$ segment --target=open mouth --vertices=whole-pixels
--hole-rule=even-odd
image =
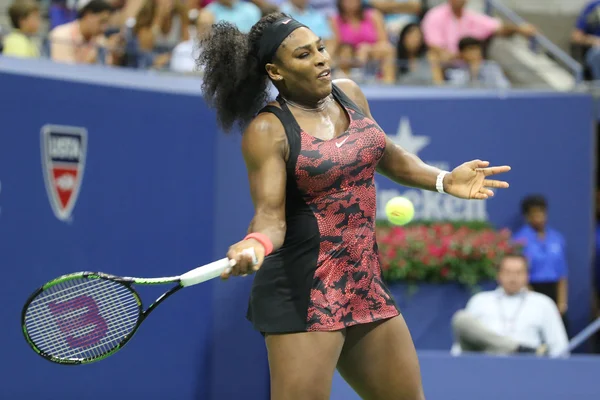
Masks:
[[[329,79],[331,75],[331,70],[329,69],[327,69],[323,71],[316,77],[319,79]]]

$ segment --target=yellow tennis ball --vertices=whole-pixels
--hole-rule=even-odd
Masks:
[[[413,219],[414,215],[414,207],[411,201],[405,197],[399,196],[393,198],[388,201],[385,207],[385,212],[388,219],[392,224],[397,225],[404,225],[408,223]]]

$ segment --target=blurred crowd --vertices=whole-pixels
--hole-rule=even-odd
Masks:
[[[57,62],[68,63],[99,64],[132,68],[165,70],[181,73],[196,73],[195,60],[199,51],[198,37],[211,29],[212,24],[221,21],[232,22],[245,33],[265,14],[275,11],[284,12],[308,26],[325,41],[337,77],[349,77],[362,82],[418,84],[474,85],[504,89],[510,85],[502,69],[486,57],[487,46],[494,37],[516,35],[530,37],[536,33],[531,25],[515,26],[469,9],[466,0],[440,0],[436,6],[428,6],[427,1],[399,0],[53,0],[48,4],[33,0],[14,0],[7,10],[13,29],[4,36],[2,53],[7,56],[30,57],[47,57]],[[42,25],[49,27],[42,32]]]

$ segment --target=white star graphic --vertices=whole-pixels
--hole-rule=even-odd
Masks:
[[[404,117],[401,118],[397,132],[395,135],[388,135],[393,142],[412,154],[418,155],[419,150],[420,151],[430,143],[430,138],[426,136],[419,136],[413,135],[409,119]]]

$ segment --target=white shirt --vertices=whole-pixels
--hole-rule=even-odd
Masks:
[[[196,69],[196,59],[198,58],[200,51],[198,43],[196,40],[190,39],[190,40],[179,43],[173,50],[171,55],[170,66],[171,71],[182,73],[191,73],[198,72]]]
[[[526,290],[511,296],[507,295],[502,288],[491,291],[481,292],[473,296],[469,301],[466,307],[466,311],[477,319],[487,328],[500,335],[510,337],[522,345],[536,348],[544,343],[548,346],[550,357],[557,357],[568,348],[568,338],[558,309],[554,302],[547,296],[543,294]]]

